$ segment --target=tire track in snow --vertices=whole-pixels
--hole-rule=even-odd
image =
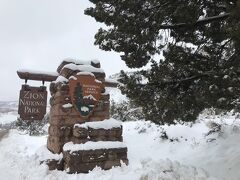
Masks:
[[[8,135],[9,131],[8,129],[0,129],[0,141],[6,136]]]

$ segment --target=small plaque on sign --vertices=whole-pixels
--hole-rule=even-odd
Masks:
[[[47,93],[46,88],[45,86],[37,87],[33,87],[26,85],[22,85],[22,89],[20,91],[19,103],[18,112],[22,120],[42,120],[45,114],[46,114],[47,98]]]
[[[81,74],[81,73],[69,79],[69,89],[72,102],[74,106],[79,112],[81,116],[86,117],[90,115],[90,114],[93,110],[95,106],[98,102],[99,101],[102,89],[102,82],[97,80],[93,74]]]

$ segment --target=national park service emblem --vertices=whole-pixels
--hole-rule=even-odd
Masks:
[[[98,102],[99,101],[102,89],[102,82],[97,80],[94,75],[93,73],[79,72],[81,73],[77,73],[77,75],[73,76],[70,77],[69,82],[69,90],[72,103],[75,108],[79,111],[81,116],[86,117],[90,115],[90,114],[93,110],[95,106]]]

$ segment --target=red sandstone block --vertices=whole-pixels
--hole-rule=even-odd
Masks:
[[[48,131],[49,135],[53,136],[62,137],[70,137],[72,134],[72,127],[70,126],[58,126],[50,125]]]
[[[117,160],[113,161],[106,161],[104,164],[104,169],[106,169],[107,170],[113,168],[111,167],[121,166],[120,160]]]
[[[63,91],[57,90],[55,94],[53,96],[54,98],[63,96],[68,95],[69,95],[69,92],[67,91]]]
[[[47,145],[47,147],[51,152],[56,153],[60,153],[62,150],[63,144],[64,146],[64,141],[58,137],[54,136],[48,136]]]
[[[53,106],[50,109],[50,115],[57,116],[80,116],[80,114],[78,110],[74,107],[66,108],[65,109],[63,105],[65,104],[57,104]]]
[[[75,116],[50,116],[49,122],[51,125],[62,126],[74,126],[72,125],[77,124],[81,123],[86,122],[86,119],[85,119],[79,115]]]
[[[87,142],[88,141],[90,140],[87,138],[83,138],[71,137],[70,141],[74,143],[75,144],[82,144]]]
[[[64,96],[52,97],[50,99],[50,105],[53,106],[57,105],[58,104],[63,104],[61,105],[66,104],[70,103],[71,104],[72,103],[69,95],[62,95]]]
[[[91,170],[93,170],[96,166],[101,167],[101,168],[106,170],[111,168],[114,166],[119,166],[121,165],[121,161],[127,164],[128,164],[128,162],[127,158],[123,159],[119,159],[118,156],[119,152],[124,153],[126,155],[121,157],[127,157],[127,148],[121,148],[119,149],[107,149],[89,150],[85,151],[85,150],[76,151],[71,153],[69,151],[65,151],[63,152],[64,164],[64,169],[68,169],[70,174],[71,173],[86,173]]]
[[[55,85],[57,85],[55,83],[51,82],[49,87],[51,95],[55,94],[57,90]]]
[[[83,128],[79,127],[78,128],[77,126],[73,128],[73,136],[77,137],[78,138],[87,138],[89,134],[88,133],[88,129]]]
[[[95,106],[94,111],[95,112],[101,111],[99,112],[106,111],[104,112],[108,111],[109,112],[110,107],[110,103],[108,102],[101,102],[101,101]]]
[[[92,116],[101,117],[109,117],[109,110],[104,110],[106,111],[93,111],[93,112]]]

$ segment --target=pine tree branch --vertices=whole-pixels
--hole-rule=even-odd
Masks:
[[[170,84],[183,83],[189,81],[191,81],[202,78],[203,77],[213,75],[213,71],[206,71],[208,72],[204,72],[204,73],[192,76],[182,79],[176,80],[166,80],[157,82],[153,82],[145,84],[137,84],[134,86],[142,87],[146,87],[148,85],[157,87],[157,86],[165,84]]]
[[[214,21],[221,21],[229,17],[230,15],[230,13],[227,13],[223,14],[215,16],[205,18],[198,20],[194,23],[190,24],[186,23],[181,23],[170,25],[162,25],[161,24],[160,29],[174,29],[186,27],[195,27],[200,25],[204,25],[210,23]]]
[[[213,72],[214,71],[210,71],[197,75],[193,76],[182,79],[176,80],[164,81],[161,83],[166,84],[164,83],[168,84],[177,83],[182,83],[188,81],[192,81],[198,79],[202,77],[211,75]]]

